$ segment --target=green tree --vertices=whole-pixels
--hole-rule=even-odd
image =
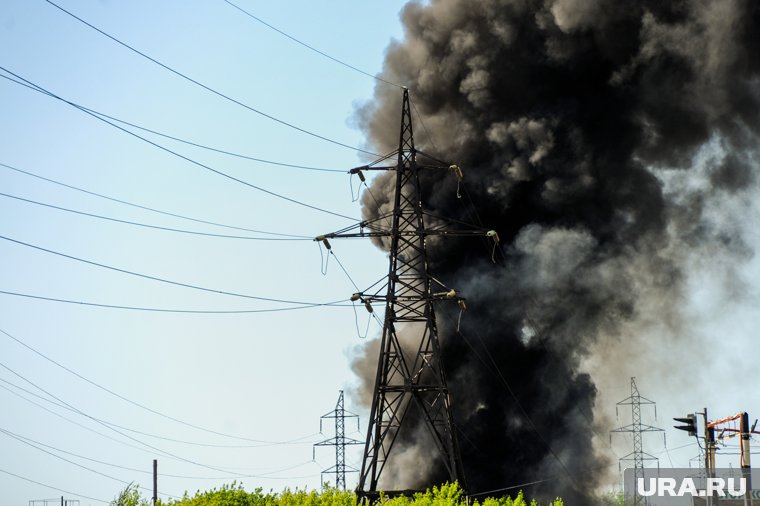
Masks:
[[[264,493],[260,487],[248,493],[240,483],[234,483],[207,491],[198,491],[192,497],[187,493],[180,499],[168,501],[165,506],[358,506],[355,492],[326,487],[321,490],[312,490],[286,489],[279,493],[273,492]],[[468,506],[461,488],[455,483],[448,483],[408,497],[402,496],[391,498],[381,495],[381,506]],[[515,497],[486,498],[482,502],[474,501],[473,506],[538,506],[536,500],[527,500],[521,490]],[[114,506],[148,506],[148,502],[141,498],[137,486],[130,484],[111,505]],[[543,506],[564,506],[561,499],[557,499]]]
[[[111,506],[150,506],[147,500],[141,498],[139,491],[139,486],[133,483],[131,483],[121,491],[111,503]]]

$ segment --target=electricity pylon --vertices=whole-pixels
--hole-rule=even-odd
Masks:
[[[654,406],[655,414],[656,419],[656,403],[648,399],[641,396],[636,385],[635,377],[631,377],[631,395],[627,398],[617,403],[616,408],[623,405],[630,405],[632,422],[631,424],[612,430],[611,433],[631,433],[633,436],[633,451],[618,460],[621,462],[628,462],[632,461],[634,463],[633,500],[633,506],[637,506],[648,503],[646,499],[639,495],[637,486],[638,480],[644,478],[644,461],[658,461],[657,458],[643,451],[642,433],[647,432],[663,432],[663,439],[665,436],[664,429],[641,423],[641,405],[650,405]]]
[[[335,437],[314,444],[314,447],[321,446],[335,446],[336,461],[335,465],[322,471],[322,475],[329,474],[335,474],[335,487],[339,489],[345,490],[346,486],[346,472],[357,472],[358,470],[346,465],[345,460],[345,446],[350,445],[361,444],[361,442],[352,438],[346,438],[345,433],[345,422],[346,418],[357,418],[357,431],[358,429],[358,415],[346,411],[344,407],[344,392],[340,389],[338,400],[334,410],[324,415],[320,419],[320,433],[322,430],[322,424],[325,419],[335,419]]]
[[[458,180],[462,180],[462,173],[458,166],[448,164],[415,149],[408,89],[404,89],[398,150],[372,163],[349,171],[364,180],[363,171],[380,170],[396,172],[393,210],[350,227],[315,238],[331,248],[327,239],[349,237],[381,237],[389,249],[389,269],[386,283],[376,282],[373,287],[382,286],[374,293],[354,293],[350,300],[362,302],[370,313],[374,313],[373,302],[385,303],[385,314],[372,403],[362,465],[357,490],[358,499],[365,502],[378,499],[379,481],[396,441],[403,432],[410,412],[429,430],[440,461],[445,468],[449,480],[467,488],[451,408],[451,401],[443,366],[434,306],[434,302],[445,300],[455,301],[462,310],[466,309],[464,299],[431,275],[428,269],[427,236],[486,236],[498,243],[497,233],[464,224],[433,215],[422,207],[423,197],[419,174],[421,170],[451,170]],[[383,490],[387,496],[410,494],[415,490]],[[382,162],[397,157],[396,166],[381,166]],[[417,163],[418,154],[434,164],[428,165]],[[436,455],[432,447],[428,457],[431,461]],[[432,227],[425,222],[426,218],[435,223]]]

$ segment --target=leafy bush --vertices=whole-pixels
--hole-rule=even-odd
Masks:
[[[237,482],[210,491],[198,492],[191,498],[186,492],[183,498],[159,503],[165,506],[356,506],[357,502],[355,493],[326,487],[320,491],[294,490],[287,489],[279,493],[272,492],[264,493],[260,487],[249,493]],[[402,496],[391,498],[381,496],[382,506],[467,506],[463,492],[457,483],[434,487],[425,492],[417,493],[412,498]],[[471,506],[539,506],[535,500],[527,501],[521,490],[516,497],[487,498],[481,501],[474,501]],[[149,504],[140,498],[137,488],[130,485],[121,494],[113,506],[141,506]],[[562,499],[557,499],[545,506],[564,506]]]

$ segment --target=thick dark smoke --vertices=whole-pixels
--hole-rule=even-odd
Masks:
[[[474,207],[485,226],[499,231],[502,253],[492,265],[489,246],[477,240],[444,240],[431,243],[431,267],[437,277],[467,296],[469,309],[462,321],[462,338],[455,333],[457,311],[441,308],[439,318],[444,357],[470,490],[476,492],[548,478],[563,478],[529,489],[541,496],[563,495],[571,505],[590,504],[593,490],[614,462],[592,446],[597,375],[612,375],[618,364],[608,363],[587,371],[583,366],[599,345],[615,346],[637,337],[621,329],[643,316],[678,323],[678,303],[683,299],[684,261],[690,250],[709,241],[722,254],[747,252],[735,231],[711,227],[705,217],[706,201],[734,196],[755,184],[760,123],[760,3],[755,0],[434,0],[406,5],[402,15],[406,36],[388,49],[383,78],[406,84],[431,136],[414,116],[417,147],[459,164],[465,171],[466,194],[458,200],[452,174],[432,174],[425,180],[425,205],[438,214],[472,222]],[[379,83],[374,101],[358,113],[376,153],[397,148],[401,92]],[[440,467],[427,461],[435,451],[407,435],[394,450],[401,455],[386,477],[386,487],[426,486],[446,479]],[[363,400],[369,403],[376,361],[376,346],[368,346],[355,366],[363,381]],[[691,189],[669,188],[667,183],[699,171],[709,184]],[[489,352],[534,424],[535,430],[491,369]],[[373,195],[381,200],[390,198],[387,176],[374,181]],[[378,207],[373,199],[363,201],[365,217],[375,216]]]

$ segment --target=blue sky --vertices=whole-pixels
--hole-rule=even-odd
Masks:
[[[0,469],[84,496],[109,501],[130,480],[149,488],[152,458],[159,458],[160,491],[174,495],[210,488],[238,477],[248,487],[320,486],[320,470],[334,463],[329,449],[320,449],[312,463],[312,444],[333,434],[319,435],[319,416],[333,409],[339,389],[351,390],[357,384],[349,364],[368,322],[366,312],[343,306],[250,314],[185,314],[119,310],[36,300],[0,294],[0,329],[91,380],[141,404],[191,424],[265,443],[223,437],[189,427],[122,401],[67,372],[0,333],[0,395],[4,414],[0,419]],[[96,219],[17,200],[21,198],[118,219],[209,233],[260,237],[264,234],[191,222],[105,200],[0,166],[0,289],[4,291],[112,305],[215,311],[274,309],[286,305],[173,286],[72,260],[18,242],[130,271],[211,289],[285,300],[325,302],[347,299],[356,289],[332,258],[324,274],[319,247],[311,240],[263,241],[183,234]],[[150,129],[225,150],[284,163],[345,170],[365,162],[357,152],[286,127],[189,83],[90,29],[43,0],[8,0],[0,13],[0,66],[68,100]],[[355,109],[370,98],[377,81],[322,57],[249,18],[221,0],[148,2],[60,0],[60,5],[112,35],[193,78],[256,109],[340,143],[367,148],[353,118]],[[55,99],[1,79],[0,162],[40,176],[147,207],[235,227],[311,237],[348,226],[352,221],[283,201],[156,148]],[[758,373],[753,352],[755,291],[742,301],[732,300],[728,284],[706,259],[690,267],[693,298],[683,312],[698,333],[685,343],[724,342],[706,357],[695,347],[673,339],[647,370],[611,372],[602,379],[601,406],[611,426],[598,428],[600,450],[620,457],[629,451],[630,439],[620,438],[606,451],[607,430],[628,423],[624,410],[614,420],[614,403],[628,395],[630,374],[637,374],[641,394],[660,403],[658,421],[645,411],[645,422],[670,427],[670,419],[707,405],[715,417],[749,409]],[[402,36],[398,14],[404,1],[271,3],[237,0],[238,4],[282,30],[372,74],[379,72],[387,43]],[[148,134],[140,134],[206,166],[290,198],[359,219],[347,174],[289,168],[226,156]],[[364,240],[333,241],[335,253],[358,286],[369,286],[386,273],[386,257]],[[664,465],[686,466],[698,449],[685,435],[668,428],[669,455],[658,438],[644,440]],[[3,504],[20,504],[62,493],[0,472]],[[46,450],[113,477],[100,476],[13,439],[7,432],[47,445]],[[760,265],[753,259],[738,267],[745,282],[758,278]],[[108,429],[93,417],[148,434]],[[62,407],[24,380],[36,384],[70,406]],[[349,462],[358,466],[360,447],[349,451]],[[370,321],[369,337],[376,335],[379,327]],[[52,447],[96,460],[64,454]]]
[[[232,471],[223,473],[120,444],[86,430],[2,389],[2,429],[85,457],[147,471],[157,456],[160,473],[200,477],[232,476],[236,473],[266,475],[241,481],[266,488],[319,485],[319,471],[335,459],[328,448],[319,450],[313,463],[311,444],[332,434],[319,435],[319,416],[333,409],[339,389],[351,389],[355,381],[348,363],[353,348],[361,343],[351,307],[332,307],[260,314],[168,314],[87,307],[1,295],[0,328],[84,376],[128,398],[192,424],[261,441],[304,441],[256,448],[215,448],[171,442],[133,433],[127,434],[182,458]],[[363,162],[356,152],[300,133],[213,95],[125,49],[41,0],[6,1],[0,15],[0,60],[3,67],[68,100],[160,132],[255,157],[294,164],[346,170]],[[364,138],[352,119],[355,107],[371,97],[375,81],[305,49],[219,0],[196,2],[81,2],[61,0],[60,5],[114,36],[203,83],[284,121],[352,146],[363,146]],[[59,101],[4,80],[0,84],[4,121],[0,122],[3,164],[133,203],[232,226],[310,237],[344,227],[352,222],[276,199],[168,154]],[[191,235],[137,227],[69,213],[0,196],[1,236],[118,268],[220,290],[288,300],[323,302],[347,299],[355,290],[333,259],[322,276],[318,246],[311,241],[259,241]],[[4,240],[0,245],[2,288],[6,291],[115,305],[200,310],[244,310],[283,307],[282,303],[268,303],[172,286],[92,266]],[[386,45],[401,34],[398,14],[403,2],[264,3],[241,0],[239,5],[277,27],[373,74],[379,71]],[[0,344],[1,363],[88,415],[140,431],[203,444],[254,444],[198,431],[134,407],[69,374],[3,335]],[[347,174],[300,170],[242,160],[146,135],[181,154],[263,188],[358,219]],[[260,234],[195,223],[117,204],[0,167],[0,184],[5,194],[119,219],[211,233],[256,236]],[[70,491],[109,501],[123,484],[76,467],[4,435],[0,438],[5,470]],[[335,244],[335,253],[358,284],[370,285],[387,270],[383,254],[363,240]],[[0,473],[3,504],[24,504],[31,499],[61,496],[55,491]],[[176,495],[221,484],[225,481],[160,477],[160,490]],[[1,383],[53,411],[111,437],[140,446],[84,416],[60,408]],[[126,481],[149,486],[151,476],[63,455],[71,460]],[[44,395],[5,368],[0,378]],[[366,314],[359,313],[359,325],[364,334]]]

